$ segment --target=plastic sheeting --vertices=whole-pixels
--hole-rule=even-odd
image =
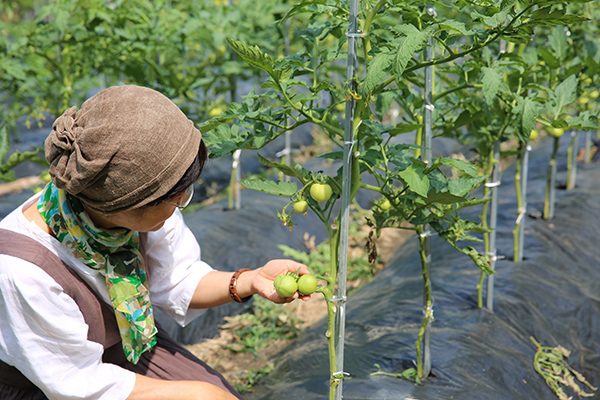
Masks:
[[[497,239],[498,254],[508,256],[496,264],[494,312],[477,309],[476,286],[480,271],[464,256],[436,237],[432,237],[432,288],[435,320],[432,325],[432,375],[421,385],[392,377],[370,374],[377,371],[376,362],[384,372],[399,373],[414,366],[416,340],[422,317],[422,280],[416,238],[400,248],[393,259],[373,281],[349,296],[346,323],[345,371],[352,376],[343,383],[343,399],[435,400],[446,399],[475,400],[548,400],[557,398],[533,367],[533,359],[536,349],[528,337],[533,336],[544,346],[561,345],[573,351],[568,361],[596,387],[600,385],[600,248],[597,241],[600,235],[600,169],[597,165],[579,166],[576,190],[557,192],[556,217],[550,221],[526,218],[524,262],[512,263],[513,241],[512,231],[517,213],[512,169],[503,172],[500,194]],[[275,358],[276,368],[247,395],[248,399],[307,400],[328,398],[329,369],[325,335],[326,325],[323,321],[307,330]],[[531,157],[528,197],[531,211],[542,210],[546,170],[551,149],[551,141],[545,140],[537,145]],[[566,178],[564,161],[568,138],[563,138],[558,181]],[[479,209],[470,211],[468,217],[477,221]]]

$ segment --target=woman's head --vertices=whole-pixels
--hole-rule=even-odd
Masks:
[[[178,107],[162,94],[149,88],[128,85],[105,89],[86,101],[78,112],[74,106],[56,120],[45,145],[46,157],[50,165],[50,174],[56,186],[77,197],[94,210],[107,215],[144,207],[182,194],[199,176],[206,157],[206,149],[202,142],[200,133]]]

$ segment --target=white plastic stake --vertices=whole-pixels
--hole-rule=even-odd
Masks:
[[[523,259],[524,239],[524,233],[526,221],[527,220],[523,217],[527,210],[527,197],[528,175],[529,155],[531,148],[529,143],[524,146],[522,158],[521,163],[521,185],[522,201],[522,205],[523,211],[519,210],[519,221],[518,244],[518,254],[516,254],[515,261],[520,263]],[[522,211],[523,215],[520,215]]]
[[[591,163],[591,141],[592,143],[591,136],[592,131],[586,131],[585,136],[585,161],[586,165]]]
[[[337,370],[342,373],[342,378],[336,387],[335,394],[336,400],[342,400],[344,365],[345,321],[347,267],[348,259],[348,251],[350,191],[350,180],[352,157],[352,152],[358,150],[353,148],[354,143],[353,139],[354,135],[353,123],[354,119],[355,103],[353,96],[348,96],[345,111],[345,129],[343,155],[342,194],[341,198],[339,259],[338,278],[338,296],[339,300],[337,304],[336,349],[336,356]],[[349,26],[347,35],[348,39],[347,78],[348,89],[354,92],[356,86],[355,81],[357,58],[358,9],[359,0],[351,0],[350,5]]]

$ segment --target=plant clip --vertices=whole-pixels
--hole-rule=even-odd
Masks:
[[[331,375],[331,380],[335,382],[338,382],[342,380],[346,377],[349,377],[350,375],[349,373],[341,371],[337,371],[339,372],[332,372]]]
[[[431,230],[427,230],[422,233],[419,234],[419,237],[424,238],[433,236],[438,233],[436,232]]]
[[[285,149],[283,149],[275,154],[276,157],[280,157],[289,155],[294,153],[298,153],[302,151],[299,149],[283,148]]]
[[[526,214],[527,210],[526,207],[526,203],[524,206],[518,209],[519,213],[516,220],[515,224],[520,224],[523,218]]]
[[[531,152],[532,150],[531,144],[530,146],[529,143],[526,147],[526,151]]]
[[[488,256],[491,261],[493,261],[502,260],[506,258],[504,255],[498,255],[495,251],[493,252],[489,252],[483,253],[487,256]]]
[[[433,6],[429,7],[428,7],[426,11],[430,16],[437,17],[437,12],[435,7]]]
[[[326,298],[326,301],[334,302],[339,301],[345,301],[347,300],[347,296],[334,296],[331,298]]]
[[[360,38],[365,37],[369,35],[369,33],[366,33],[359,30],[355,33],[346,32],[345,35],[350,38]]]
[[[433,305],[429,305],[431,306],[424,306],[423,309],[423,315],[430,318],[432,322],[435,319],[433,313]]]
[[[487,187],[491,188],[500,186],[501,182],[499,181],[495,181],[497,182],[486,182],[484,186]]]
[[[425,108],[428,110],[432,112],[433,112],[433,111],[435,108],[436,107],[432,104],[427,104],[426,103]]]

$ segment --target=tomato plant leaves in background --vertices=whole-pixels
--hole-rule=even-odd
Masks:
[[[503,75],[504,69],[495,67],[483,67],[481,71],[482,71],[482,76],[483,92],[487,103],[490,104],[492,103],[494,98],[499,91],[502,84]]]
[[[556,120],[564,111],[565,107],[574,102],[577,97],[577,81],[576,76],[572,75],[562,82],[555,88],[554,93],[551,93],[551,101],[548,107],[548,112],[553,115]]]
[[[429,26],[420,32],[414,25],[408,24],[403,24],[392,27],[392,31],[401,36],[392,66],[392,70],[395,77],[399,80],[403,73],[408,63],[412,58],[415,52],[424,47],[427,42],[432,36],[435,30],[435,26]]]
[[[517,137],[524,143],[528,142],[530,132],[535,128],[535,119],[540,115],[543,110],[543,108],[541,104],[529,98],[521,99],[513,110],[512,112],[518,116],[517,121]]]
[[[376,54],[367,64],[367,73],[362,85],[361,91],[364,96],[370,94],[381,81],[389,74],[389,70],[396,56],[390,51],[386,49]]]
[[[294,177],[299,179],[302,183],[304,185],[309,181],[310,177],[310,171],[304,169],[301,165],[294,162],[292,167],[286,164],[274,162],[267,159],[258,154],[258,158],[260,163],[265,166],[269,168],[275,168],[284,174],[288,176]]]
[[[281,181],[275,182],[267,180],[257,179],[248,179],[242,180],[239,183],[248,189],[259,191],[279,196],[286,196],[291,197],[299,190],[295,183],[289,182],[283,182]]]

